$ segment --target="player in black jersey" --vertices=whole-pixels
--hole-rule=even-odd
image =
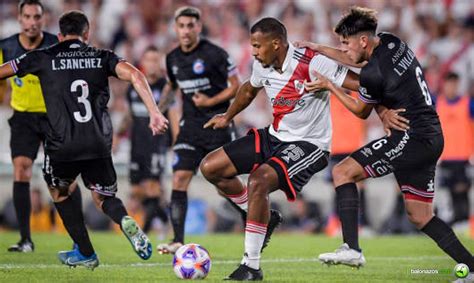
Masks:
[[[335,29],[342,45],[342,50],[333,50],[327,55],[343,62],[350,62],[363,65],[360,76],[359,100],[346,95],[325,78],[319,75],[314,83],[306,84],[311,89],[330,89],[348,109],[358,116],[363,118],[368,116],[375,104],[383,105],[388,109],[385,115],[401,115],[405,121],[392,130],[391,134],[371,142],[353,153],[334,168],[333,174],[340,217],[342,224],[344,244],[334,253],[321,254],[318,259],[327,263],[360,266],[366,261],[358,244],[358,219],[359,203],[357,189],[355,183],[369,177],[380,177],[393,172],[404,196],[405,205],[409,220],[420,230],[433,239],[439,247],[457,262],[467,264],[470,270],[474,270],[474,260],[470,252],[463,246],[450,227],[433,213],[432,201],[434,196],[434,180],[436,164],[443,149],[444,141],[439,119],[432,104],[431,97],[421,67],[414,54],[405,43],[393,34],[385,33],[376,34],[377,22],[375,11],[365,8],[355,7],[339,21]],[[403,113],[392,109],[404,109]],[[320,51],[324,53],[323,47]]]
[[[100,209],[119,225],[135,251],[143,259],[147,259],[151,256],[152,248],[148,239],[135,222],[127,213],[121,200],[115,197],[117,190],[116,175],[111,158],[112,126],[107,109],[109,95],[108,76],[115,76],[122,80],[131,82],[144,102],[150,115],[150,127],[153,134],[164,133],[167,129],[167,120],[158,110],[145,77],[141,72],[111,51],[94,48],[86,44],[89,33],[89,23],[87,18],[81,11],[71,11],[62,15],[59,21],[60,32],[59,43],[48,48],[31,51],[7,63],[0,66],[0,79],[15,75],[21,77],[27,74],[34,74],[39,77],[44,96],[47,112],[48,123],[41,126],[46,127],[44,176],[56,207],[70,236],[78,246],[71,251],[64,251],[57,254],[62,263],[71,266],[81,265],[94,269],[99,263],[89,238],[81,209],[77,210],[69,197],[73,189],[71,185],[80,173],[87,188],[91,190],[92,197],[96,205]]]
[[[166,57],[166,67],[169,80],[163,91],[163,98],[160,102],[160,108],[163,112],[172,97],[170,91],[179,88],[182,94],[183,108],[178,137],[173,149],[175,154],[173,165],[173,178],[170,216],[174,232],[174,238],[171,243],[158,245],[158,250],[162,253],[174,253],[184,242],[184,226],[187,207],[187,191],[191,180],[204,156],[213,150],[231,141],[234,134],[231,127],[217,130],[203,129],[203,125],[216,114],[225,112],[229,104],[229,100],[233,98],[239,85],[239,80],[236,67],[225,51],[207,40],[199,37],[202,27],[200,11],[193,7],[182,7],[175,12],[175,28],[179,41],[179,46],[170,52]]]
[[[40,145],[43,141],[46,134],[41,125],[47,120],[44,102],[38,78],[32,75],[21,78],[15,76],[11,78],[10,83],[12,91],[10,104],[14,111],[12,117],[8,120],[10,127],[10,144],[12,161],[14,169],[13,200],[21,237],[19,242],[9,247],[8,252],[34,252],[34,246],[30,232],[30,216],[31,212],[30,189],[33,162],[36,158]],[[43,14],[44,10],[41,2],[37,0],[25,0],[20,2],[18,9],[21,32],[13,35],[0,41],[0,64],[16,58],[31,50],[50,46],[58,41],[55,35],[42,31],[44,20]],[[79,210],[82,206],[82,202],[80,190],[76,190],[71,198]],[[6,80],[0,80],[0,95],[6,90]]]
[[[127,92],[127,98],[129,107],[129,111],[124,119],[118,132],[120,136],[130,129],[131,151],[129,174],[129,180],[131,184],[132,194],[141,200],[145,213],[145,221],[143,229],[146,234],[150,230],[153,218],[158,217],[165,225],[168,221],[167,214],[160,204],[160,198],[162,194],[161,178],[164,168],[164,164],[167,150],[170,144],[170,134],[155,136],[150,135],[148,126],[149,118],[147,110],[145,105],[133,87],[130,87]],[[166,79],[162,76],[161,65],[161,61],[164,55],[154,46],[149,46],[144,52],[140,61],[140,65],[152,91],[155,101],[160,101],[161,95],[163,88],[166,83]],[[168,112],[163,114],[167,116]]]

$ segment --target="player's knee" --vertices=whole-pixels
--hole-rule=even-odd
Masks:
[[[216,170],[216,167],[212,159],[213,158],[205,157],[202,161],[200,165],[200,169],[203,175],[207,180],[211,182],[216,180],[219,177],[218,170]]]
[[[335,184],[343,184],[349,182],[351,182],[352,178],[350,167],[342,163],[339,164],[335,165],[332,170],[332,174],[333,178]]]
[[[249,196],[250,194],[249,198],[252,198],[267,197],[270,191],[267,184],[269,183],[265,180],[269,180],[270,177],[268,173],[264,173],[260,174],[252,174],[249,176],[248,185],[249,189],[248,190]]]
[[[16,181],[28,181],[31,179],[32,173],[32,163],[24,161],[19,161],[21,162],[15,162],[14,165],[15,177]]]
[[[419,213],[415,211],[413,211],[407,210],[407,214],[409,221],[413,224],[419,229],[423,228],[430,220],[432,217],[432,215],[427,215],[424,213]]]

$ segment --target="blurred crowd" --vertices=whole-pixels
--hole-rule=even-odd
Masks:
[[[444,92],[452,92],[461,97],[474,97],[474,2],[470,0],[354,0],[206,0],[44,0],[46,20],[45,30],[54,33],[58,32],[57,20],[60,14],[71,9],[83,10],[91,21],[91,44],[100,47],[110,48],[130,62],[136,63],[145,49],[153,44],[165,54],[178,45],[173,26],[173,13],[179,6],[192,5],[201,8],[205,36],[225,49],[236,62],[242,81],[249,77],[253,60],[249,40],[249,26],[259,18],[269,16],[278,18],[286,25],[290,41],[307,40],[335,46],[339,45],[336,37],[331,30],[343,13],[352,5],[366,6],[378,10],[379,30],[395,33],[408,43],[424,68],[425,75],[432,95],[436,97]],[[204,203],[190,205],[203,213],[188,218],[194,225],[185,225],[212,231],[228,231],[239,230],[242,225],[231,209],[224,207],[211,210],[206,208]],[[327,221],[321,214],[317,204],[300,198],[288,216],[284,228],[288,231],[295,229],[311,232],[323,231]],[[272,121],[271,108],[264,95],[260,95],[236,120],[241,135],[250,127],[264,127]],[[17,0],[0,0],[0,39],[20,31],[17,19]],[[127,110],[125,92],[128,86],[113,79],[111,83],[112,96],[110,108],[116,120],[120,122],[122,114]],[[381,135],[380,123],[374,116],[363,122],[361,144]],[[120,155],[128,156],[128,146],[123,146],[118,149],[115,160],[126,162]],[[140,214],[140,205],[131,198],[126,208]],[[50,213],[51,229],[57,229],[54,213]],[[457,77],[456,84],[445,84],[447,78],[452,79],[454,73]],[[473,132],[464,132],[457,139],[468,138]],[[2,142],[0,151],[9,151],[8,144]],[[2,107],[8,108],[9,99],[5,96]],[[198,224],[200,215],[206,220],[205,225]],[[110,227],[110,223],[95,223],[100,227]],[[7,226],[15,227],[7,223],[8,215],[3,214]],[[161,231],[165,228],[158,223],[156,227]],[[96,216],[89,219],[99,220]],[[163,59],[162,68],[165,76]]]

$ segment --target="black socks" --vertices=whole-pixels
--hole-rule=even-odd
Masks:
[[[75,201],[74,202],[69,196],[67,199],[61,202],[55,203],[55,206],[62,220],[65,227],[72,239],[79,247],[81,254],[87,257],[92,255],[94,252],[87,230],[85,226],[82,209],[77,209]]]
[[[21,242],[26,240],[31,241],[30,226],[31,203],[30,194],[30,182],[13,182],[13,201],[19,227],[21,238]]]
[[[108,216],[117,224],[121,226],[121,222],[122,218],[128,215],[128,214],[122,202],[119,198],[113,197],[106,197],[102,204],[102,209],[104,213]]]
[[[449,226],[435,215],[421,230],[423,232],[433,239],[437,243],[440,248],[458,263],[462,263],[467,264],[470,270],[474,270],[474,259],[471,254],[462,244]]]
[[[172,192],[170,208],[170,215],[173,228],[174,232],[174,237],[173,241],[176,242],[184,243],[184,231],[185,221],[188,203],[187,192],[185,191],[181,191],[173,190]]]
[[[349,247],[355,250],[360,251],[358,239],[358,229],[359,207],[359,196],[357,188],[355,183],[347,183],[336,187],[336,196],[338,207],[338,214],[342,225],[343,241],[349,245]]]

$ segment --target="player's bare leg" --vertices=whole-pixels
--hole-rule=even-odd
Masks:
[[[263,164],[253,172],[249,177],[248,183],[249,191],[249,198],[248,213],[245,234],[245,252],[240,265],[227,279],[232,280],[263,280],[263,274],[260,268],[260,261],[261,251],[267,232],[267,228],[270,217],[270,206],[268,197],[270,193],[278,188],[279,184],[277,171],[267,164]]]
[[[216,186],[220,193],[236,205],[246,212],[248,208],[248,190],[237,176],[238,172],[231,160],[222,148],[219,148],[206,156],[201,163],[200,169],[204,177],[210,182]],[[267,246],[274,230],[281,224],[282,220],[281,213],[275,210],[270,210],[270,217],[268,222],[267,233],[262,247],[262,251]],[[242,215],[242,217],[246,223],[247,215],[246,213]]]
[[[366,261],[359,246],[358,237],[359,194],[358,193],[356,183],[366,178],[364,169],[352,157],[347,157],[333,168],[332,173],[336,192],[336,196],[338,208],[338,213],[342,224],[343,244],[333,252],[320,254],[319,260],[327,264],[343,264],[356,267],[363,266]]]

